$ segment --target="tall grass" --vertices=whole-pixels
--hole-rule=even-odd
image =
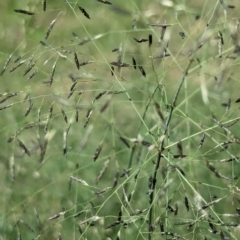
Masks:
[[[3,3],[1,18],[2,29],[1,38],[1,74],[0,117],[2,145],[0,170],[1,176],[0,239],[221,239],[239,239],[239,234],[239,145],[240,141],[239,122],[239,50],[238,33],[239,21],[237,13],[240,6],[239,2],[211,1],[194,2],[182,1],[66,1],[37,1]]]

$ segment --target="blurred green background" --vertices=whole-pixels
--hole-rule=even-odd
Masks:
[[[4,1],[0,3],[0,40],[0,65],[3,69],[0,82],[1,88],[0,109],[1,143],[0,182],[0,239],[149,239],[149,182],[154,170],[159,146],[173,99],[190,59],[194,59],[179,94],[164,144],[165,148],[157,175],[155,198],[153,202],[152,239],[238,239],[239,177],[239,122],[229,128],[228,125],[239,119],[239,107],[236,101],[239,97],[239,54],[235,51],[238,46],[238,13],[240,5],[239,1],[172,1],[168,0],[156,1],[139,0],[121,1],[110,1],[111,5],[96,1],[46,1],[46,11],[43,11],[43,1],[36,0],[28,1]],[[117,62],[120,54],[122,63],[127,63],[129,67],[114,67],[114,73],[111,72],[111,62]],[[169,24],[161,41],[162,28],[149,26],[152,22]],[[148,39],[151,34],[153,39],[151,47],[147,42],[138,43],[134,39]],[[27,10],[36,14],[30,15],[19,13],[15,9]],[[106,228],[118,220],[120,211],[122,223],[112,227]],[[76,54],[80,64],[89,61],[78,70],[76,64]],[[180,144],[185,158],[175,158],[180,151]],[[86,10],[91,19],[85,17],[78,6]],[[158,55],[164,54],[164,50],[171,56],[157,59]],[[161,234],[161,224],[171,235]],[[47,40],[45,35],[55,20]],[[138,66],[142,66],[146,74],[146,78],[141,72]],[[198,147],[204,134],[205,139],[201,148]],[[222,124],[214,123],[213,114]],[[137,70],[133,65],[133,56],[137,63]],[[159,118],[158,105],[164,119]],[[233,159],[228,162],[219,162],[223,159]],[[225,132],[222,123],[231,132]],[[205,210],[200,208],[211,203]],[[220,43],[222,33],[224,44]],[[14,69],[22,61],[22,65]],[[98,159],[94,160],[99,151]],[[26,73],[32,64],[32,69]]]

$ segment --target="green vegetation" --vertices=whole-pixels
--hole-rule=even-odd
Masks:
[[[1,152],[0,175],[0,239],[170,239],[239,239],[240,191],[239,145],[240,141],[239,115],[239,23],[238,14],[240,7],[239,1],[198,1],[170,0],[153,1],[141,0],[117,1],[113,0],[45,1],[2,1],[0,14],[1,34],[0,82],[1,86],[0,100]]]

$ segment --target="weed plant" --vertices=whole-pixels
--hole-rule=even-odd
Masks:
[[[141,0],[118,1],[114,0],[64,1],[34,0],[30,1],[2,1],[1,6],[1,76],[0,113],[1,139],[0,238],[5,239],[165,239],[240,239],[239,226],[240,211],[239,160],[240,133],[239,128],[239,74],[239,1],[214,0],[210,1],[157,0],[153,1]]]

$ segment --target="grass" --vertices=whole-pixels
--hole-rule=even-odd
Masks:
[[[238,119],[239,62],[238,23],[237,13],[240,6],[239,2],[206,1],[189,3],[185,1],[119,1],[111,1],[112,5],[102,3],[98,1],[47,1],[45,13],[41,1],[3,3],[1,9],[1,56],[0,61],[3,71],[1,76],[0,119],[2,145],[0,170],[1,176],[0,239],[217,239],[239,239],[239,142]],[[15,12],[15,8],[36,13],[32,15]],[[151,26],[152,23],[170,24],[170,26]],[[152,35],[152,45],[148,42]],[[79,6],[87,12],[80,11]],[[22,61],[22,65],[14,69]]]

